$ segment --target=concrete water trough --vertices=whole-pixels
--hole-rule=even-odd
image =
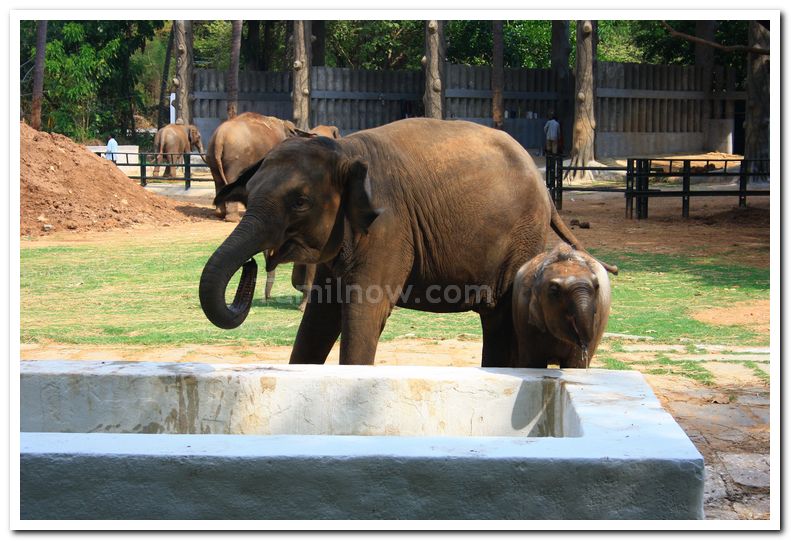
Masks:
[[[397,367],[190,364],[125,362],[28,361],[21,364],[21,518],[27,519],[703,519],[703,458],[671,416],[665,412],[639,373],[623,371]]]

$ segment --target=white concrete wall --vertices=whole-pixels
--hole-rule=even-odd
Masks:
[[[27,432],[21,433],[21,517],[27,519],[702,519],[704,460],[672,417],[665,412],[639,373],[622,371],[260,365],[254,366],[32,361],[22,363],[22,429],[77,427],[82,415],[97,416],[105,409],[113,414],[83,433]],[[286,393],[273,403],[294,409],[294,418],[316,420],[323,418],[365,420],[372,435],[297,435],[291,425],[286,435],[165,434],[119,434],[110,432],[137,420],[137,408],[169,410],[162,396],[176,396],[176,423],[202,430],[213,425],[227,406],[243,412],[240,418],[257,416],[267,400],[255,397],[276,396],[275,388]],[[575,437],[525,437],[529,424],[540,419],[563,419],[561,432]],[[405,436],[387,435],[387,426],[414,427],[431,418],[445,422],[445,432]],[[509,436],[480,436],[505,418]],[[394,408],[393,416],[368,417],[369,413]],[[447,430],[459,418],[471,428]],[[485,419],[479,430],[474,428],[479,412]],[[270,423],[280,413],[269,408]],[[350,410],[337,418],[332,411]]]

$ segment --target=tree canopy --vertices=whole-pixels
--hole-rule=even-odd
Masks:
[[[115,21],[51,21],[48,33],[42,127],[82,140],[104,137],[109,131],[123,132],[137,126],[142,117],[155,122],[170,21]],[[424,54],[424,20],[345,20],[326,21],[325,62],[326,66],[378,70],[421,69],[421,59]],[[602,61],[666,64],[690,64],[694,62],[694,44],[670,36],[659,21],[600,20],[598,24],[597,58]],[[264,66],[273,71],[291,70],[293,49],[288,41],[293,25],[288,21],[263,21],[253,29],[246,23],[243,28],[240,66]],[[503,24],[504,64],[506,68],[546,68],[550,66],[551,20],[511,20]],[[446,20],[447,62],[472,65],[490,65],[492,61],[492,21]],[[194,58],[196,68],[227,69],[230,61],[231,21],[194,21]],[[21,91],[23,110],[29,110],[36,31],[36,21],[22,21],[21,26],[20,62],[22,82]],[[745,44],[747,39],[747,21],[718,21],[715,40],[724,45]],[[745,54],[715,52],[716,64],[735,67],[744,73]],[[677,30],[695,34],[695,21],[668,21]],[[571,55],[570,66],[574,66],[575,34],[570,32]]]

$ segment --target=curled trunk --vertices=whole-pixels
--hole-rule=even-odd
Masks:
[[[232,234],[217,249],[205,265],[200,281],[199,294],[201,306],[206,316],[214,325],[226,329],[236,328],[244,322],[251,306],[255,287],[257,267],[252,257],[262,250],[259,237],[252,221],[243,218]],[[238,269],[244,267],[233,303],[229,306],[225,301],[226,288],[231,278]]]

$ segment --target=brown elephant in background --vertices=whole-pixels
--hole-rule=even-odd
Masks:
[[[231,329],[243,324],[252,304],[256,271],[255,255],[265,253],[267,272],[286,262],[317,265],[316,283],[321,287],[313,288],[292,349],[290,363],[323,363],[340,334],[340,364],[373,364],[380,335],[395,306],[439,313],[474,311],[480,315],[483,333],[482,366],[510,366],[513,343],[512,288],[514,276],[523,263],[543,251],[550,226],[567,244],[580,245],[560,217],[529,153],[507,133],[468,122],[413,118],[366,130],[335,140],[323,137],[287,139],[270,152],[262,162],[218,193],[217,201],[246,201],[247,211],[235,229],[207,261],[200,280],[199,299],[206,318],[221,328]],[[226,290],[231,277],[241,268],[243,273],[232,305],[226,303]]]
[[[191,152],[193,148],[197,150],[205,162],[204,151],[199,130],[195,125],[175,124],[169,124],[157,131],[154,140],[154,146],[157,153],[153,175],[158,176],[161,162],[165,159],[165,163],[183,163],[184,154]],[[166,165],[164,175],[169,178],[172,174],[172,166]]]
[[[341,136],[339,129],[335,126],[319,125],[311,128],[310,132],[318,136],[322,136],[327,137],[334,139],[339,139]]]
[[[340,137],[338,129],[333,126],[317,126],[317,132],[300,130],[290,121],[253,112],[246,112],[222,123],[214,132],[209,142],[206,160],[214,180],[217,194],[225,186],[234,182],[246,170],[258,163],[276,146],[285,139],[296,136],[309,137],[316,135]],[[305,268],[295,264],[291,282],[297,290],[303,292],[303,298],[298,308],[303,312],[308,299],[307,293],[312,285],[315,267]],[[270,299],[276,273],[272,271],[267,273],[265,292],[265,298]],[[225,202],[219,202],[216,206],[216,213],[221,220],[228,216],[228,208]]]
[[[538,255],[523,265],[515,276],[513,290],[513,316],[516,344],[513,366],[520,368],[546,368],[549,363],[556,363],[562,368],[588,368],[605,330],[610,312],[611,296],[610,284],[607,272],[601,263],[585,252],[574,249],[564,244],[560,244],[552,250]]]

